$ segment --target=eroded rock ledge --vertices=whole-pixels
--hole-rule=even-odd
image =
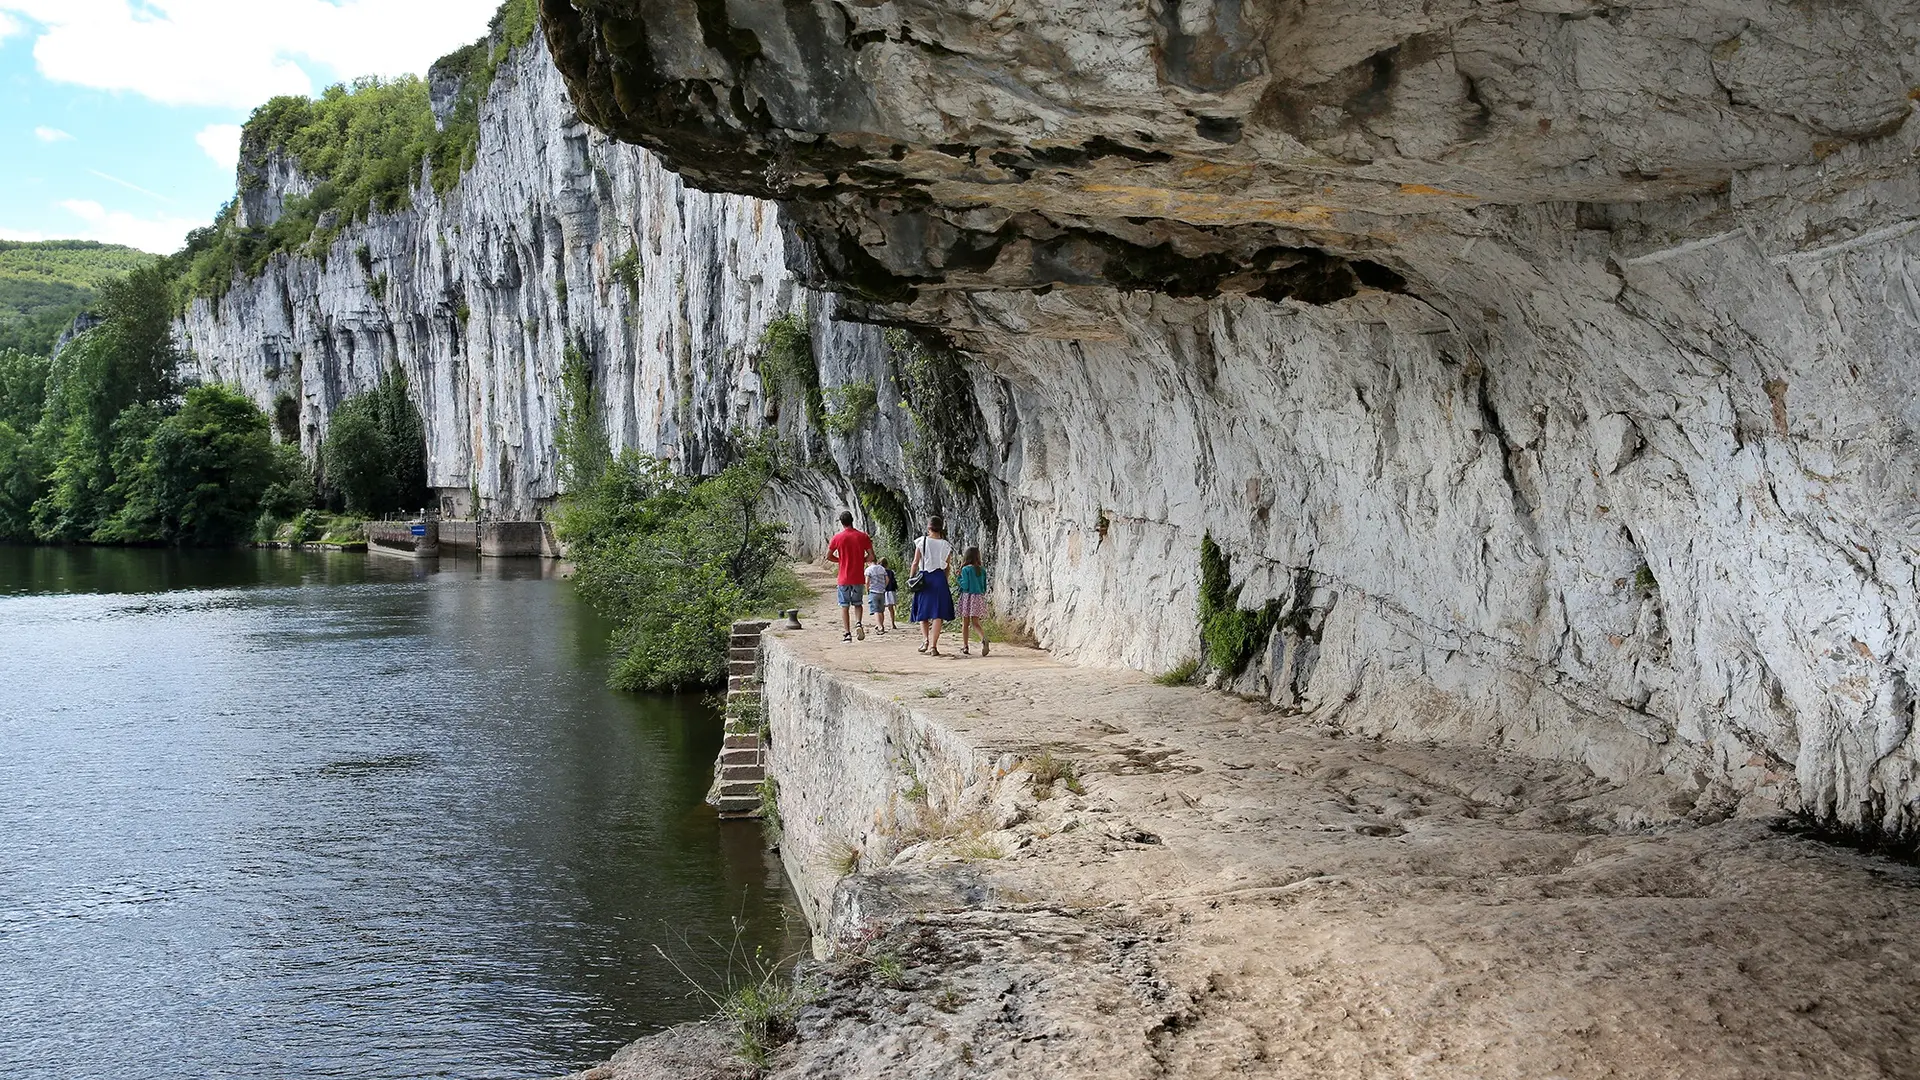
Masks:
[[[1210,534],[1230,553],[1249,603],[1280,601],[1311,634],[1277,634],[1236,687],[1358,730],[1499,746],[1578,760],[1611,777],[1699,773],[1842,822],[1905,831],[1916,824],[1914,709],[1919,696],[1915,376],[1920,376],[1920,186],[1914,185],[1920,10],[1908,0],[1837,4],[1305,3],[1271,0],[1114,4],[699,0],[542,0],[548,40],[583,118],[654,151],[696,186],[780,200],[806,240],[799,269],[858,298],[849,315],[941,329],[958,349],[980,411],[966,486],[906,493],[954,509],[996,558],[1003,604],[1028,615],[1048,646],[1079,660],[1164,670],[1194,653],[1198,545]],[[854,480],[892,467],[858,453],[845,462]]]
[[[1920,918],[1908,901],[1917,872],[1783,836],[1723,787],[1645,778],[1623,787],[1561,762],[1382,743],[1219,695],[1160,687],[1138,675],[1063,666],[1027,649],[995,648],[992,660],[929,660],[899,637],[845,645],[823,628],[767,635],[764,686],[785,833],[781,853],[829,957],[807,975],[819,992],[766,1072],[779,1078],[1312,1076],[1319,1080],[1428,1076],[1613,1078],[1910,1076],[1920,1064],[1914,1013],[1920,987],[1907,953]],[[737,1075],[723,1029],[705,1024],[641,1041],[587,1077],[599,1080],[682,1080]]]

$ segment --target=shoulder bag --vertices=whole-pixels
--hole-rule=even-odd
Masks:
[[[925,553],[921,542],[916,541],[914,546],[915,556],[915,569],[906,579],[904,583],[906,591],[910,594],[915,594],[922,590],[925,584],[925,570],[919,568],[920,560]]]

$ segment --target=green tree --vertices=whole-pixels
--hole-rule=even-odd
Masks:
[[[11,349],[0,350],[0,422],[8,423],[18,431],[28,430],[38,422],[45,405],[46,386],[51,363],[50,357]]]
[[[45,465],[36,443],[5,421],[0,419],[0,541],[28,542],[34,539],[32,507],[41,494]]]
[[[118,470],[143,458],[143,441],[160,414],[178,395],[180,355],[171,335],[171,282],[164,267],[156,262],[100,286],[100,324],[72,341],[53,358],[44,384],[45,404],[32,438],[50,465],[45,472],[46,487],[33,506],[34,533],[42,540],[73,542],[90,540],[119,509],[110,496],[118,480]],[[142,405],[123,424],[121,414]]]
[[[275,522],[285,520],[316,505],[317,493],[312,468],[296,446],[281,443],[273,446],[274,466],[272,472],[274,479],[263,492],[260,499],[260,511]]]
[[[345,399],[333,412],[322,451],[325,479],[354,513],[376,514],[420,507],[427,502],[424,425],[419,411],[409,397],[406,376],[396,368],[389,370],[371,391]]]
[[[566,347],[562,373],[562,387],[556,435],[556,448],[560,461],[560,485],[565,493],[585,492],[605,473],[612,461],[609,439],[599,417],[600,401],[593,384],[592,366],[578,345],[571,344]]]
[[[109,542],[157,541],[188,546],[230,545],[248,536],[267,488],[280,480],[284,461],[274,452],[267,415],[251,400],[228,386],[208,385],[191,388],[181,410],[151,424],[137,463],[116,464],[125,478],[114,491],[122,508],[95,538]],[[128,409],[127,419],[138,418],[145,409]]]
[[[575,579],[585,598],[617,624],[611,639],[617,656],[609,682],[624,690],[657,690],[721,684],[725,678],[730,622],[755,610],[767,610],[794,596],[797,584],[784,559],[784,525],[766,517],[761,506],[775,472],[769,454],[755,451],[714,478],[697,481],[675,474],[666,463],[629,452],[614,461],[590,488],[568,497],[558,524],[578,570]]]

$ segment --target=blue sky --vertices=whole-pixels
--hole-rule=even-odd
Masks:
[[[94,239],[165,253],[177,249],[187,230],[208,223],[233,192],[239,128],[255,106],[277,93],[315,93],[330,83],[364,74],[422,73],[435,58],[483,35],[497,0],[0,0],[0,235],[4,239]]]

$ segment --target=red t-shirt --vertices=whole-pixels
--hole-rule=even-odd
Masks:
[[[864,563],[873,546],[869,536],[856,528],[847,527],[833,537],[829,546],[829,553],[837,555],[838,563],[838,585],[865,585]]]

